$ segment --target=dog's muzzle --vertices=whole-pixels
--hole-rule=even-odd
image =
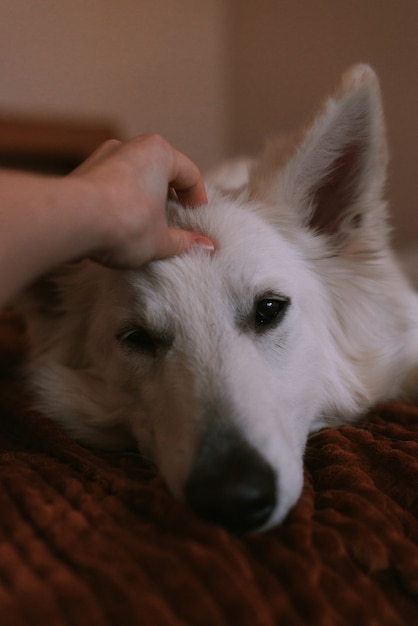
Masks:
[[[220,524],[232,532],[239,533],[254,531],[267,522],[275,508],[277,497],[276,477],[272,468],[251,445],[244,440],[241,435],[230,428],[223,427],[206,434],[198,451],[195,464],[188,479],[185,491],[186,499],[195,512],[204,519]]]

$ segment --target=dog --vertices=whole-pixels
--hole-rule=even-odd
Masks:
[[[188,210],[170,200],[166,211],[171,225],[202,232],[216,244],[212,256],[197,246],[184,255],[151,263],[137,270],[113,270],[86,260],[58,270],[49,282],[55,290],[40,298],[38,288],[23,294],[21,304],[28,320],[30,347],[28,371],[38,407],[84,445],[113,449],[137,449],[155,464],[173,495],[188,504],[198,515],[235,533],[262,532],[281,522],[298,499],[302,489],[304,451],[309,434],[325,426],[337,426],[360,417],[376,402],[413,392],[418,368],[418,299],[390,249],[387,210],[384,191],[388,155],[379,84],[373,69],[359,64],[345,72],[340,84],[305,128],[289,139],[272,140],[258,159],[233,163],[213,175],[208,183],[208,205]]]

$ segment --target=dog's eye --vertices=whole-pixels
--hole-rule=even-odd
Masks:
[[[274,298],[267,298],[259,300],[256,305],[255,319],[257,327],[264,327],[268,325],[279,323],[283,318],[290,301],[287,297],[276,297]]]
[[[133,329],[124,331],[117,337],[124,345],[128,349],[132,351],[150,354],[154,355],[157,348],[157,343],[153,337],[151,336],[149,332],[142,328]]]

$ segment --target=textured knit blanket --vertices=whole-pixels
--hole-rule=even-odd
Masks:
[[[305,481],[302,497],[283,524],[266,534],[235,538],[217,526],[199,520],[186,506],[174,500],[159,477],[136,455],[94,451],[79,446],[41,415],[31,410],[17,367],[24,355],[24,330],[21,320],[10,312],[0,316],[0,626],[300,626],[413,626],[418,624],[418,408],[395,402],[378,408],[356,425],[324,430],[311,439],[307,447]]]

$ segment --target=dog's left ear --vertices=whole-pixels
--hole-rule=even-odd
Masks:
[[[382,200],[387,166],[387,153],[384,121],[378,80],[373,70],[368,65],[357,65],[346,72],[336,93],[326,101],[319,113],[305,131],[290,158],[270,180],[271,185],[269,195],[272,200],[272,193],[282,202],[299,211],[304,224],[318,233],[328,236],[335,245],[342,245],[355,238],[358,244],[361,232],[368,232],[364,240],[368,247],[382,244],[386,236],[385,204]],[[274,145],[267,150],[266,159],[274,159]]]

